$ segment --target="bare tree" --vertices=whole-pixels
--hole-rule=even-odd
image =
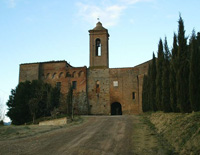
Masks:
[[[36,114],[38,110],[38,99],[34,98],[32,98],[31,100],[30,98],[29,105],[29,106],[32,117],[33,125],[35,122]]]
[[[3,102],[0,98],[0,121],[4,120],[5,116],[5,108],[3,104]]]

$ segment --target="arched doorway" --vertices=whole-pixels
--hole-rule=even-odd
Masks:
[[[121,104],[117,102],[115,102],[111,104],[111,115],[122,115],[122,111]]]

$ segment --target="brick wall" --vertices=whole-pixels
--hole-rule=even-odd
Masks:
[[[74,98],[73,104],[74,104],[75,109],[75,113],[84,114],[88,114],[88,110],[87,97],[86,90],[87,72],[87,68],[85,67],[73,67],[70,65],[65,61],[53,61],[51,62],[36,63],[28,64],[21,64],[20,67],[20,82],[23,82],[27,80],[31,81],[40,79],[47,83],[51,84],[53,87],[57,87],[57,83],[60,83],[61,93],[62,93],[60,103],[60,111],[65,112],[67,111],[68,106],[66,102],[66,97],[69,89],[72,85],[73,81],[76,81],[76,89],[73,90]]]
[[[146,73],[147,76],[149,64],[151,64],[152,61],[150,61],[152,60],[148,61],[139,65],[134,68],[137,68],[139,71],[138,75],[139,83],[139,112],[142,113],[142,92],[143,82],[143,78]]]
[[[108,30],[95,31],[91,30],[90,33],[90,67],[104,67],[108,68],[109,66],[108,48],[108,39],[109,35],[107,31]],[[101,41],[101,56],[96,56],[96,50],[95,46],[96,42],[95,42],[98,37]]]
[[[66,101],[66,97],[70,86],[72,85],[73,81],[76,81],[76,87],[73,91],[74,99],[73,97],[74,113],[77,114],[104,114],[109,115],[111,112],[111,104],[115,102],[119,102],[122,107],[122,114],[137,114],[142,112],[142,92],[143,78],[144,74],[147,74],[150,61],[144,63],[135,67],[129,68],[116,68],[110,69],[100,68],[74,67],[70,66],[66,61],[59,62],[49,62],[28,64],[24,64],[20,65],[20,76],[19,81],[22,82],[26,80],[32,81],[33,80],[40,79],[50,84],[54,87],[60,82],[62,96],[61,99],[60,109],[62,112],[66,112],[68,107]],[[118,82],[118,86],[114,86],[113,81]],[[135,94],[135,98],[133,100],[133,93]]]
[[[139,113],[138,98],[138,82],[137,77],[138,73],[138,69],[132,68],[117,68],[115,69],[110,69],[110,104],[115,103],[113,102],[118,102],[121,104],[122,108],[122,114],[134,114]],[[113,81],[118,82],[118,86],[114,86],[113,82],[115,82]],[[133,93],[135,93],[135,97],[133,100]]]
[[[147,74],[150,61],[149,61],[135,67],[129,68],[116,68],[110,69],[110,105],[113,103],[117,102],[121,104],[122,108],[122,114],[137,114],[142,113],[142,92],[143,78],[144,74]],[[114,86],[114,81],[118,83],[118,86]],[[134,99],[133,96],[133,92],[134,94]]]

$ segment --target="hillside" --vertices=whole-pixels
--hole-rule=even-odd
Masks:
[[[173,146],[178,153],[186,155],[187,154],[200,154],[200,112],[195,112],[187,114],[175,113],[167,113],[158,112],[150,114],[145,114],[144,116],[149,119],[151,123],[155,126],[157,132]]]

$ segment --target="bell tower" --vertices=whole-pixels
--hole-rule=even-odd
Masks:
[[[91,30],[89,30],[90,40],[90,68],[109,68],[109,48],[108,43],[109,37],[108,30],[103,27],[101,22],[99,22],[95,25],[97,26]]]

